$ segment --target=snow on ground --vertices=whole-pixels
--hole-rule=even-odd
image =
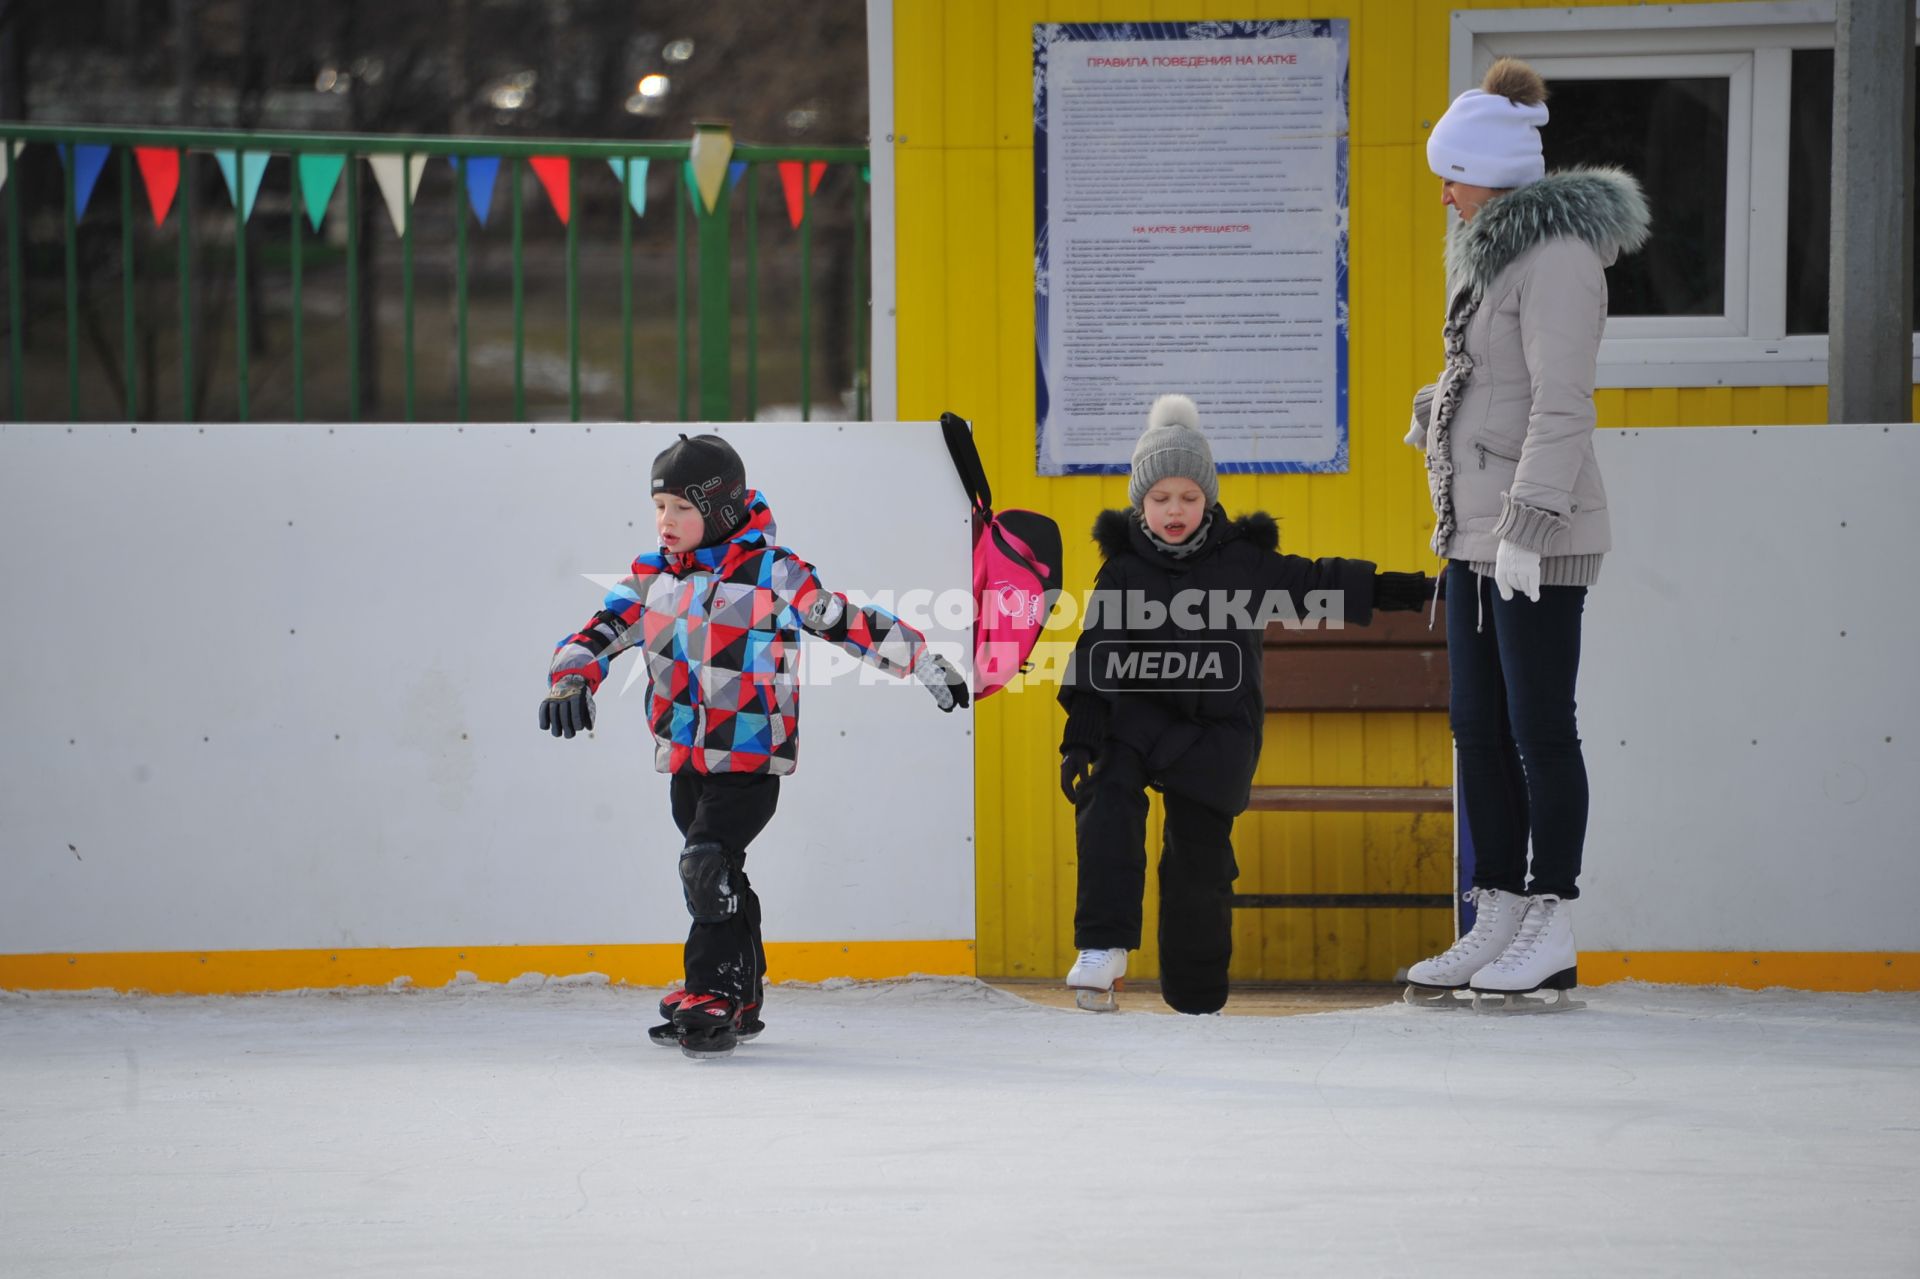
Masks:
[[[644,1041],[657,991],[582,986],[202,999],[0,996],[0,1275],[770,1275],[1908,1275],[1920,1274],[1920,998],[1606,986],[1582,1013],[1501,1018],[1393,1007],[1285,1018],[1104,1017],[1045,1007],[966,981],[775,988],[765,1037],[722,1062],[694,1062]]]

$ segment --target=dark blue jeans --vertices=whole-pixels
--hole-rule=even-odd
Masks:
[[[1464,562],[1451,561],[1447,571],[1447,637],[1451,678],[1450,716],[1457,752],[1457,781],[1475,856],[1473,886],[1576,898],[1588,813],[1588,781],[1577,727],[1575,695],[1586,587],[1543,587],[1537,603],[1520,594],[1504,602],[1491,579],[1478,579]],[[1532,850],[1531,883],[1527,882],[1529,842]]]

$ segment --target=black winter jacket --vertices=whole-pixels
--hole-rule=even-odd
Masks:
[[[1099,514],[1092,532],[1105,557],[1094,591],[1147,602],[1146,617],[1114,616],[1111,607],[1089,616],[1065,675],[1059,697],[1069,716],[1062,748],[1083,747],[1099,756],[1109,738],[1139,751],[1158,785],[1228,814],[1245,811],[1261,746],[1265,718],[1261,666],[1263,625],[1244,625],[1230,608],[1223,617],[1217,604],[1239,598],[1246,613],[1257,617],[1269,592],[1285,593],[1267,604],[1307,618],[1313,592],[1343,592],[1345,625],[1366,626],[1375,607],[1375,565],[1366,560],[1337,558],[1310,559],[1278,553],[1278,525],[1264,512],[1231,519],[1215,504],[1205,545],[1184,560],[1155,547],[1135,512],[1110,509]],[[1230,649],[1238,649],[1238,670],[1216,679],[1139,680],[1118,689],[1112,676],[1131,651],[1218,653],[1231,665]],[[1173,610],[1176,595],[1198,590],[1185,610]],[[1164,611],[1158,625],[1140,626],[1127,623],[1154,620],[1154,603]]]

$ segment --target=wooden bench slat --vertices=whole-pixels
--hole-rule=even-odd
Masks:
[[[1449,673],[1445,649],[1351,649],[1328,647],[1303,647],[1289,650],[1266,650],[1263,655],[1263,692],[1267,712],[1368,711],[1441,711],[1449,705]]]
[[[1425,812],[1450,813],[1454,810],[1452,787],[1349,787],[1257,786],[1252,789],[1249,811],[1278,812],[1338,811],[1343,812]]]

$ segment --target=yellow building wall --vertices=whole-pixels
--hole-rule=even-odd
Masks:
[[[1036,477],[1031,25],[1037,22],[1295,17],[1346,18],[1350,25],[1350,473],[1338,476],[1223,476],[1222,501],[1231,512],[1265,509],[1280,521],[1283,548],[1300,554],[1363,556],[1391,570],[1434,571],[1424,471],[1401,441],[1411,393],[1439,369],[1443,283],[1439,192],[1423,157],[1428,126],[1448,105],[1449,11],[1519,5],[1399,0],[893,0],[899,417],[926,420],[949,408],[972,420],[999,506],[1040,509],[1060,520],[1066,539],[1065,589],[1076,594],[1090,588],[1098,558],[1087,534],[1099,509],[1125,505],[1125,477]],[[1060,977],[1071,964],[1075,859],[1071,810],[1058,791],[1058,743],[1063,721],[1050,686],[1037,685],[988,698],[977,711],[978,971],[985,977]],[[1234,829],[1241,892],[1447,892],[1451,886],[1452,820],[1434,816],[1245,814]],[[1236,914],[1234,981],[1383,980],[1452,939],[1452,917],[1438,910],[1250,910]],[[1452,744],[1444,714],[1273,715],[1257,780],[1261,784],[1448,785]],[[1596,397],[1602,427],[1789,424],[1825,421],[1825,387],[1607,390]],[[1149,874],[1145,938],[1130,971],[1155,976],[1157,887]],[[1158,860],[1160,808],[1156,796],[1149,857]],[[1071,641],[1077,622],[1047,637]]]

